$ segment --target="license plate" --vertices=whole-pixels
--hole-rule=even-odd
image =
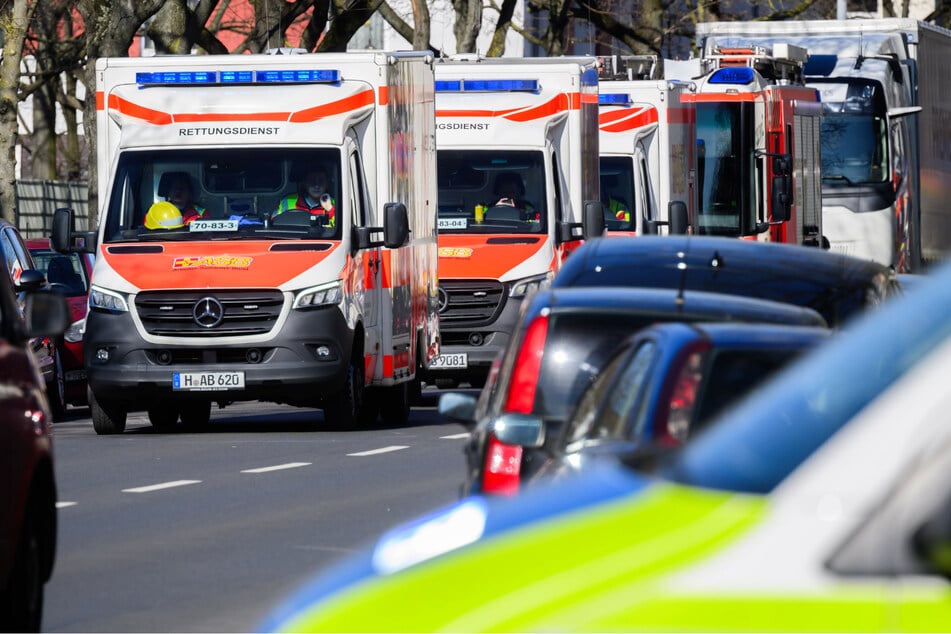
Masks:
[[[468,367],[467,353],[452,353],[448,354],[442,354],[436,357],[430,364],[430,369],[464,369]]]
[[[221,391],[245,388],[245,377],[244,372],[194,372],[190,373],[173,373],[173,390],[190,391]]]

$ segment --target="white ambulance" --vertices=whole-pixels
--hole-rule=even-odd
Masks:
[[[56,249],[96,252],[84,342],[93,422],[98,434],[122,433],[128,412],[145,409],[155,428],[206,425],[212,404],[257,400],[323,408],[325,421],[336,428],[405,420],[418,389],[420,370],[438,355],[434,88],[433,57],[424,53],[351,52],[336,54],[193,56],[98,59],[97,68],[99,231],[76,232],[70,210],[57,211],[53,236]],[[189,191],[188,202],[176,201],[182,187]],[[302,189],[318,180],[325,190]],[[169,204],[187,212],[179,218]]]
[[[696,84],[688,81],[656,79],[657,60],[656,56],[599,56],[600,187],[602,200],[608,209],[607,228],[610,234],[632,235],[685,233],[696,212],[696,111],[694,103],[683,98],[696,92]]]
[[[426,381],[441,387],[453,387],[462,382],[482,386],[495,356],[506,347],[522,300],[529,292],[550,281],[563,259],[586,238],[600,236],[604,230],[604,215],[599,199],[596,58],[590,57],[520,58],[484,58],[473,55],[438,60],[435,66],[438,155],[439,311],[442,353],[426,374]]]

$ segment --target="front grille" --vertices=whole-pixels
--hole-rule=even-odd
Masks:
[[[138,294],[135,299],[135,309],[144,327],[149,334],[160,336],[209,337],[251,335],[267,333],[272,329],[283,307],[284,295],[278,290],[253,290],[229,289],[224,290],[168,291],[147,291]],[[206,298],[212,298],[221,304],[223,315],[220,323],[213,327],[205,327],[196,323],[194,312],[195,304]]]
[[[504,284],[493,280],[467,280],[463,281],[441,280],[439,287],[448,301],[446,307],[439,312],[440,326],[447,328],[474,327],[488,325],[495,321],[504,306],[506,294]]]

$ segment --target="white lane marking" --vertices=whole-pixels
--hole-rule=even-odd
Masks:
[[[462,439],[470,437],[470,433],[466,432],[464,433],[455,434],[439,437],[442,439]]]
[[[289,463],[265,467],[242,470],[241,473],[253,473],[255,474],[295,468],[311,465],[313,463],[305,462],[292,462],[294,463]]]
[[[408,448],[407,446],[394,445],[377,449],[361,452],[346,454],[349,456],[361,457],[380,454],[385,453],[396,451]]]
[[[57,509],[69,507],[77,505],[78,503],[74,501],[61,501],[56,503],[56,505],[55,505]]]
[[[122,492],[131,493],[143,493],[193,484],[200,483],[200,480],[179,480],[177,481],[173,481],[151,485],[133,488],[123,489]]]

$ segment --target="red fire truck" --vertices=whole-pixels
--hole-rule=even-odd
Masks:
[[[758,46],[713,49],[700,60],[701,69],[696,93],[684,97],[696,102],[696,122],[698,212],[693,230],[697,233],[818,246],[824,246],[821,217],[820,108],[818,91],[803,84],[803,66],[808,56],[805,48],[777,42],[771,49]]]

